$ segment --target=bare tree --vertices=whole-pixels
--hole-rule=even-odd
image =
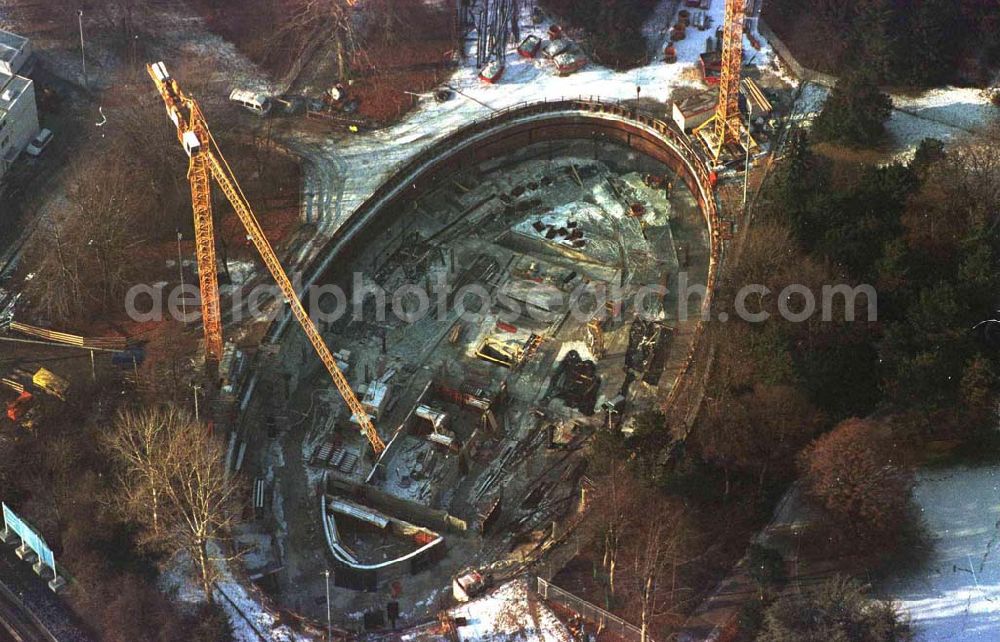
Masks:
[[[173,406],[123,411],[116,421],[114,430],[107,443],[120,466],[119,486],[125,499],[120,506],[128,517],[142,526],[146,543],[173,555],[185,552],[195,565],[206,600],[212,601],[212,589],[219,573],[211,544],[229,531],[237,518],[235,507],[239,484],[226,473],[223,446],[185,412]]]
[[[589,525],[593,539],[599,544],[602,555],[602,565],[608,584],[609,593],[614,596],[616,588],[616,574],[622,541],[628,531],[630,522],[637,513],[632,505],[636,498],[637,483],[623,464],[615,464],[606,476],[599,480],[589,502]]]
[[[55,219],[51,213],[46,213],[27,247],[27,263],[32,266],[32,276],[25,289],[36,310],[52,319],[63,320],[80,314],[84,307],[82,294],[84,270],[80,264],[77,249],[69,243],[61,221]]]
[[[136,266],[134,251],[140,242],[139,219],[152,209],[149,194],[132,183],[132,173],[123,158],[110,155],[76,164],[67,185],[68,203],[51,207],[29,245],[28,256],[34,275],[27,287],[28,296],[40,311],[59,321],[86,315],[88,311],[120,305],[128,286],[133,282]]]
[[[295,0],[291,5],[287,22],[275,31],[275,37],[283,39],[292,38],[298,39],[303,50],[308,42],[317,36],[329,42],[336,57],[339,81],[348,81],[350,74],[350,63],[351,55],[358,50],[358,31],[357,26],[358,16],[355,10],[356,0]]]
[[[620,584],[619,595],[625,615],[639,621],[643,641],[650,638],[655,630],[665,625],[673,626],[683,621],[686,603],[693,597],[693,591],[683,582],[683,572],[686,566],[696,559],[698,553],[688,512],[681,501],[662,495],[653,489],[643,488],[635,505],[642,511],[631,523],[632,527],[627,537],[628,544],[622,552],[623,567],[626,571]]]
[[[114,458],[121,463],[119,485],[123,492],[124,500],[122,504],[130,517],[136,521],[149,524],[152,541],[158,543],[161,530],[161,505],[163,501],[161,494],[165,484],[165,478],[174,465],[166,459],[172,454],[170,447],[171,432],[177,430],[176,426],[187,423],[187,419],[174,405],[139,409],[123,409],[117,416],[114,430],[107,435],[107,447]]]
[[[183,434],[177,433],[171,441],[171,459],[178,464],[165,491],[174,511],[175,521],[172,540],[174,548],[185,551],[196,564],[206,599],[212,602],[212,590],[219,573],[219,568],[209,551],[209,544],[230,530],[237,520],[235,506],[239,485],[227,474],[224,461],[224,450],[220,442],[208,435],[203,426],[190,424]]]

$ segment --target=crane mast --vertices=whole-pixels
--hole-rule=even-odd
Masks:
[[[692,132],[703,139],[713,161],[718,162],[726,145],[732,142],[741,145],[753,146],[752,140],[741,141],[743,125],[739,107],[739,99],[743,52],[743,35],[746,5],[746,0],[726,0],[723,35],[719,100],[714,115],[706,122]]]
[[[147,65],[147,70],[165,103],[168,115],[177,129],[178,138],[189,157],[188,177],[191,187],[202,303],[206,356],[218,362],[222,353],[222,334],[211,202],[211,178],[215,181],[230,203],[266,266],[288,302],[292,313],[316,351],[337,389],[362,429],[377,456],[385,449],[385,445],[318,330],[306,311],[230,168],[212,136],[200,107],[193,98],[183,93],[178,84],[168,73],[163,62]]]

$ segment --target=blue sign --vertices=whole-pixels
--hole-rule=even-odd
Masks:
[[[52,569],[53,573],[57,576],[54,554],[40,535],[17,515],[3,502],[2,507],[6,528],[15,532],[21,538],[22,543],[38,555],[40,562]]]

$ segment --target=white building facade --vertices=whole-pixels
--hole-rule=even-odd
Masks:
[[[0,179],[4,175],[26,146],[38,133],[39,125],[33,80],[16,74],[24,67],[31,51],[28,39],[0,30]]]

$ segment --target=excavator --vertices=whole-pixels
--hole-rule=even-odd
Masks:
[[[183,91],[177,81],[168,72],[163,61],[147,65],[147,70],[164,102],[168,117],[176,128],[178,140],[189,159],[188,179],[191,188],[206,356],[207,362],[217,364],[222,356],[223,346],[214,231],[212,214],[211,183],[213,179],[229,201],[268,270],[281,290],[292,312],[329,374],[334,384],[367,438],[376,456],[384,452],[385,446],[375,427],[299,298],[242,190],[210,131],[207,121],[197,101]]]

